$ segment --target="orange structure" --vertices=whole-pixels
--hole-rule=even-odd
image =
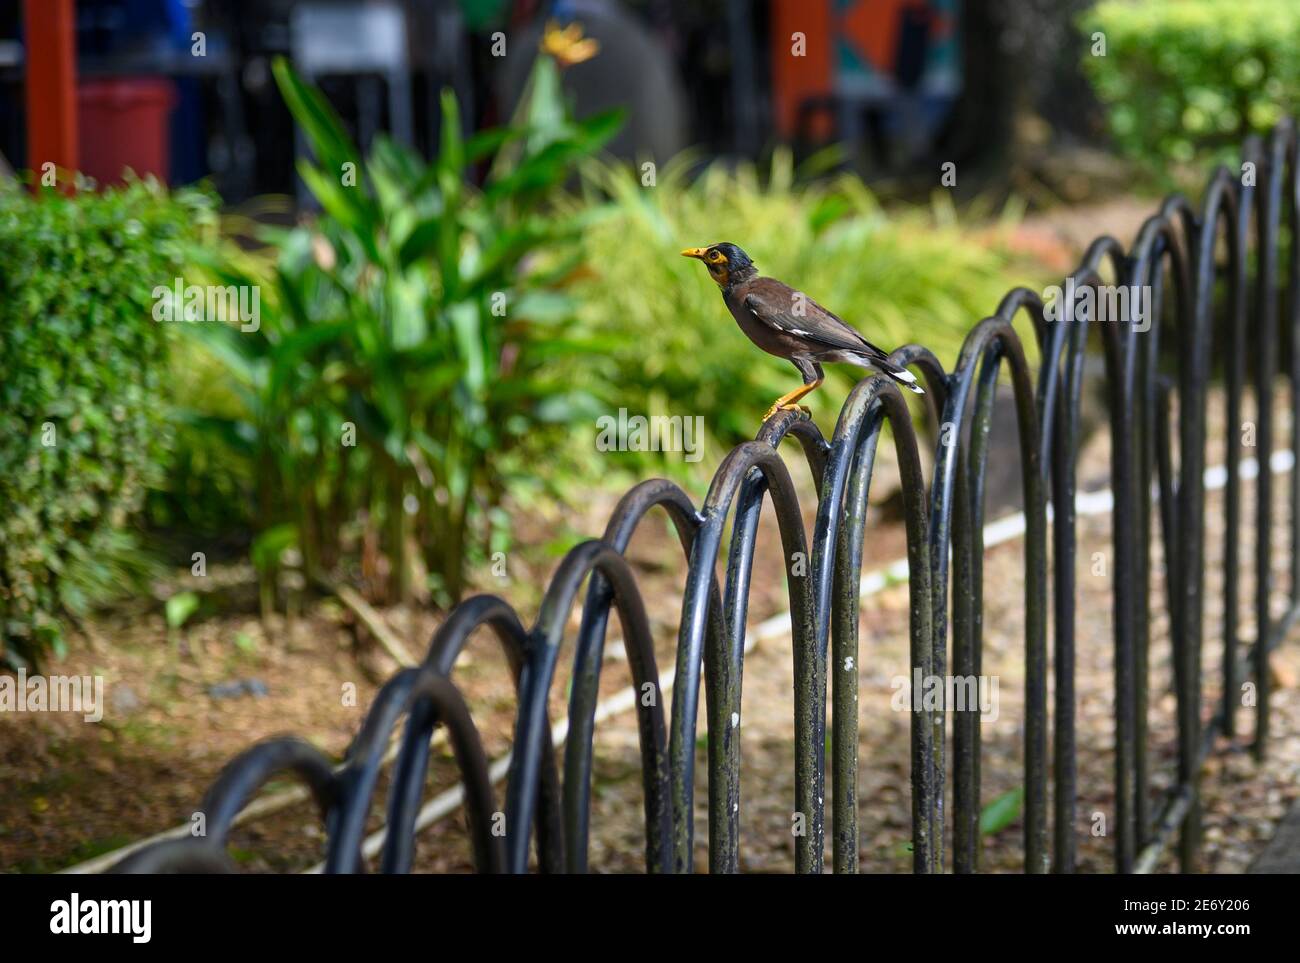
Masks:
[[[782,137],[789,138],[801,133],[822,141],[831,134],[832,116],[823,109],[801,119],[800,114],[809,104],[822,104],[850,92],[851,76],[859,78],[875,76],[892,79],[898,66],[899,41],[905,18],[919,13],[929,18],[932,28],[932,42],[952,42],[955,23],[954,4],[940,0],[773,0],[771,11],[771,60],[776,128]],[[801,120],[811,122],[810,129],[799,131]]]
[[[790,138],[796,133],[802,104],[828,95],[832,89],[833,20],[830,0],[774,0],[771,9],[771,53],[772,85],[777,127],[782,137]],[[822,114],[818,118],[818,129],[812,131],[817,139],[825,139],[830,133],[830,118]],[[796,53],[793,48],[800,37],[803,42],[802,53]]]
[[[51,162],[61,170],[76,170],[78,165],[75,26],[74,21],[74,0],[25,0],[24,15],[26,78],[27,165],[39,175],[44,164]]]

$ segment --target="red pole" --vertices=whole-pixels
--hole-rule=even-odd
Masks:
[[[39,186],[48,162],[63,172],[76,171],[78,164],[76,96],[76,57],[74,19],[74,0],[25,0],[24,8],[28,166],[33,170],[36,180],[34,186]]]

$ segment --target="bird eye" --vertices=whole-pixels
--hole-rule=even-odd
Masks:
[[[708,258],[712,263],[717,263],[723,260],[723,257],[719,251],[714,250],[714,251],[709,252]]]

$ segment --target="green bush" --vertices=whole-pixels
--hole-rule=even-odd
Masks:
[[[116,585],[128,539],[126,523],[140,507],[147,486],[159,478],[170,432],[164,404],[168,332],[152,318],[154,289],[178,276],[190,244],[209,209],[209,199],[198,193],[169,194],[155,183],[133,182],[119,189],[66,196],[50,190],[35,198],[15,183],[0,184],[0,503],[0,656],[12,663],[37,661],[48,648],[61,652],[60,614],[82,611]]]
[[[1097,31],[1105,36],[1105,56],[1085,55],[1083,66],[1101,101],[1108,107],[1108,126],[1120,149],[1158,173],[1214,154],[1227,162],[1239,157],[1240,142],[1248,132],[1265,132],[1283,116],[1294,111],[1300,98],[1300,4],[1278,0],[1146,0],[1143,4],[1105,0],[1079,19],[1087,44]]]

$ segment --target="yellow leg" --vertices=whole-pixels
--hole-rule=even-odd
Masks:
[[[805,406],[796,404],[799,400],[810,393],[822,384],[823,379],[819,378],[813,382],[803,385],[779,398],[768,410],[763,419],[765,421],[781,410],[788,410],[799,409],[811,415],[810,409]]]

